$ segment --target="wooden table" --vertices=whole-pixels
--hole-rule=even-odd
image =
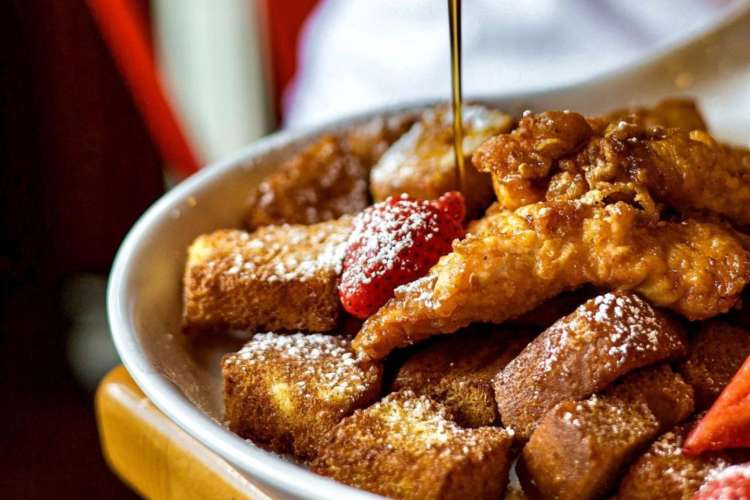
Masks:
[[[226,462],[186,433],[155,407],[141,391],[123,366],[117,366],[101,382],[96,393],[96,406],[97,418],[103,452],[112,470],[135,491],[144,497],[156,499],[261,499],[266,500],[271,498]]]

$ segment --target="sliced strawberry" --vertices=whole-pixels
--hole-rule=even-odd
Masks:
[[[464,237],[462,222],[465,216],[464,196],[457,192],[449,192],[436,200],[426,201],[411,199],[407,197],[391,198],[368,208],[355,218],[353,231],[349,239],[343,265],[343,271],[338,290],[343,306],[350,314],[363,319],[371,315],[391,297],[395,288],[423,276],[443,255],[451,251],[453,239]]]
[[[723,450],[729,448],[737,448],[750,447],[750,357],[748,357],[730,382],[724,389],[713,405],[688,436],[684,446],[684,451],[688,454],[697,454],[707,451]]]
[[[750,500],[750,464],[744,464],[727,467],[705,482],[694,496],[692,500]]]

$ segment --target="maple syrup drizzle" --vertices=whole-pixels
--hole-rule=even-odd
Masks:
[[[453,135],[457,185],[462,193],[466,193],[466,176],[463,149],[462,93],[461,52],[461,0],[448,0],[450,33],[451,65],[452,97]]]

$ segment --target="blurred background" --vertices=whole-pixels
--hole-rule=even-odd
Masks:
[[[118,361],[109,336],[105,307],[106,278],[117,247],[138,216],[166,190],[200,168],[279,128],[307,126],[362,111],[416,99],[449,97],[447,9],[443,0],[7,0],[0,21],[3,42],[0,52],[0,263],[0,396],[4,402],[0,426],[0,498],[126,498],[134,495],[109,471],[99,449],[92,397],[98,381]],[[615,0],[467,0],[464,4],[464,87],[467,95],[484,95],[570,85],[632,65],[702,32],[748,3],[740,0],[690,0],[641,3]],[[689,92],[690,75],[676,87]]]

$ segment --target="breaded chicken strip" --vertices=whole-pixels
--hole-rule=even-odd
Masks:
[[[750,280],[750,256],[729,230],[720,225],[689,220],[682,222],[655,222],[644,218],[641,211],[623,202],[602,206],[593,206],[574,201],[540,203],[491,215],[493,221],[484,223],[484,232],[469,235],[454,245],[453,252],[441,258],[425,277],[396,289],[394,297],[364,323],[353,344],[355,349],[375,358],[382,358],[395,348],[406,346],[435,334],[452,332],[473,322],[501,322],[520,315],[561,292],[589,283],[602,288],[636,291],[655,305],[669,308],[692,320],[707,318],[728,310],[736,301],[745,284]]]
[[[542,200],[569,200],[581,198],[634,201],[653,214],[657,212],[657,203],[669,205],[684,214],[699,212],[721,216],[740,226],[750,225],[750,150],[718,144],[706,131],[648,126],[648,121],[634,115],[616,123],[607,124],[600,119],[587,120],[576,113],[548,112],[524,117],[516,130],[509,134],[502,134],[484,143],[474,155],[474,163],[480,170],[492,172],[496,192],[501,205],[510,208]]]

